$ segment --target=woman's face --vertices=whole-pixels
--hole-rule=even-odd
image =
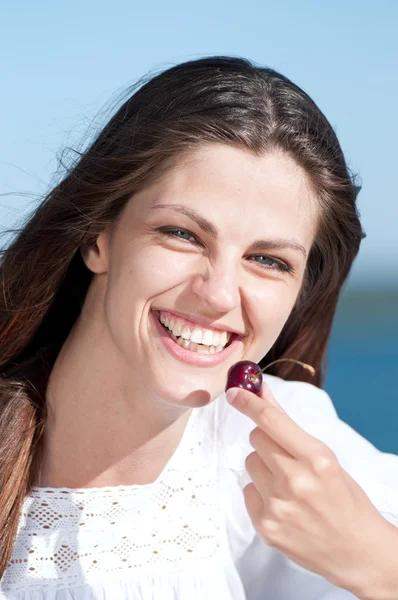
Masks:
[[[146,389],[167,402],[189,406],[204,404],[224,392],[228,368],[235,362],[246,359],[259,362],[275,343],[294,305],[302,284],[307,258],[315,235],[318,218],[318,203],[304,172],[289,156],[277,151],[258,157],[246,151],[219,144],[212,144],[203,147],[179,160],[178,165],[156,182],[131,198],[117,221],[98,236],[96,249],[91,249],[85,257],[86,265],[96,273],[90,291],[96,299],[91,307],[104,332],[104,343],[119,356],[137,389]],[[225,358],[209,364],[192,364],[198,356],[213,360],[219,354],[199,354],[188,347],[189,361],[177,354],[181,346],[175,343],[158,323],[159,311],[172,318],[174,314],[187,317],[203,331],[221,328],[241,334],[242,338],[221,353]],[[210,346],[217,340],[206,335]]]

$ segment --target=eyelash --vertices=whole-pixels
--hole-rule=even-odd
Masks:
[[[271,260],[276,266],[266,266],[258,262],[259,266],[266,269],[276,270],[285,273],[293,274],[294,270],[290,265],[286,263],[265,255],[255,255],[253,256],[263,257]],[[175,232],[182,232],[188,234],[194,238],[196,243],[200,243],[197,238],[193,233],[188,230],[180,228],[164,227],[159,227],[154,230],[168,237],[172,237],[190,243],[194,243],[174,235]]]

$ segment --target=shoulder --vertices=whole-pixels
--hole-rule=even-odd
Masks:
[[[310,383],[299,381],[287,381],[275,376],[267,375],[264,379],[277,401],[288,414],[295,419],[334,419],[338,418],[336,410],[330,397],[326,391]]]

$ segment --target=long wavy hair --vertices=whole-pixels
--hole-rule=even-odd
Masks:
[[[128,98],[84,153],[80,152],[60,182],[47,195],[1,253],[0,280],[0,578],[11,557],[23,501],[35,480],[40,459],[46,416],[46,387],[55,360],[81,310],[93,273],[84,265],[80,250],[82,244],[94,244],[98,233],[116,218],[130,198],[173,166],[173,160],[183,153],[210,142],[224,143],[260,155],[273,150],[283,150],[304,169],[318,197],[322,215],[317,235],[310,253],[301,293],[278,339],[260,365],[287,356],[312,364],[317,371],[314,378],[296,364],[289,362],[276,363],[269,372],[284,379],[309,381],[321,387],[324,381],[327,347],[339,294],[364,237],[356,206],[357,187],[348,169],[336,135],[326,118],[307,94],[281,74],[242,58],[217,56],[185,62],[139,81]]]

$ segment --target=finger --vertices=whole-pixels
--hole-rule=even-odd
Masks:
[[[272,486],[273,475],[256,452],[253,452],[247,456],[245,463],[246,470],[250,476],[253,483],[263,500],[266,500],[269,496],[271,492]]]
[[[253,420],[259,428],[266,432],[276,443],[292,456],[300,460],[309,461],[320,452],[324,445],[318,440],[307,433],[302,429],[288,416],[286,412],[280,409],[275,406],[276,401],[267,385],[263,382],[260,397],[253,393],[239,388],[231,388],[227,391],[226,396],[227,400],[230,401],[229,390],[238,390],[231,404],[238,410]]]
[[[263,513],[264,509],[264,503],[262,498],[253,483],[250,483],[244,487],[243,492],[245,504],[248,513],[254,525],[259,522]]]
[[[262,461],[273,474],[281,473],[281,471],[286,472],[289,467],[289,463],[295,459],[275,441],[262,429],[260,427],[256,427],[250,432],[249,439],[251,445],[257,452]]]

